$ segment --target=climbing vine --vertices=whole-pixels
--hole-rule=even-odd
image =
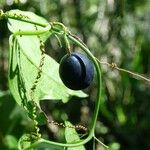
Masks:
[[[150,82],[149,79],[140,75],[124,69],[120,68],[114,63],[108,64],[110,63],[100,61],[93,55],[89,49],[76,35],[72,34],[66,26],[59,22],[48,22],[42,18],[31,13],[27,12],[23,12],[18,10],[14,10],[6,12],[0,11],[0,19],[8,19],[8,26],[12,34],[10,38],[10,59],[9,77],[10,89],[14,97],[19,104],[23,106],[28,113],[29,117],[33,120],[34,125],[34,129],[32,133],[23,135],[20,139],[18,143],[20,149],[29,149],[37,147],[40,144],[45,143],[49,145],[64,147],[77,147],[82,146],[88,142],[93,139],[99,142],[103,147],[107,149],[108,147],[95,137],[95,129],[100,105],[102,88],[102,79],[101,64],[105,64],[114,69],[128,73],[145,81]],[[47,91],[43,91],[41,82],[45,81],[45,74],[48,74],[45,69],[48,65],[50,58],[45,54],[44,43],[46,39],[53,35],[56,36],[58,41],[61,36],[64,40],[66,45],[66,53],[71,54],[71,44],[74,44],[80,48],[88,57],[94,65],[96,71],[97,83],[97,95],[95,104],[95,108],[90,126],[88,129],[82,125],[73,125],[68,122],[63,123],[59,123],[53,120],[51,121],[41,109],[39,105],[39,101],[45,96],[49,96]],[[75,133],[78,139],[73,141],[64,143],[43,139],[40,133],[39,126],[40,125],[39,120],[41,113],[43,117],[42,120],[45,124],[46,121],[49,125],[50,123],[66,129],[69,128]],[[30,41],[27,38],[33,39],[34,44],[32,53],[36,54],[38,59],[30,57],[29,49],[23,47],[24,45],[24,40]],[[30,73],[32,74],[32,69],[34,69],[33,73],[34,75],[29,80],[30,76],[25,77],[23,68],[22,57],[26,63],[31,65]],[[64,90],[64,95],[68,98],[68,93],[72,95],[85,96],[82,92],[75,92],[67,89],[60,80],[61,85]],[[89,134],[86,138],[80,139],[77,134],[75,130],[79,129],[84,131]],[[20,28],[17,27],[14,29],[15,22],[21,22]],[[51,87],[54,93],[59,92]],[[38,49],[38,52],[35,48],[35,45]],[[18,61],[13,62],[15,58]],[[21,28],[22,24],[24,26]],[[46,82],[42,84],[47,84]],[[84,149],[84,147],[81,148]]]

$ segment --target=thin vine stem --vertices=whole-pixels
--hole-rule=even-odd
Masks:
[[[91,140],[94,135],[96,123],[99,110],[100,105],[101,91],[101,85],[102,81],[101,76],[101,70],[99,65],[95,58],[88,48],[84,46],[81,42],[72,36],[68,34],[67,36],[69,39],[71,41],[77,45],[90,57],[94,64],[97,72],[97,80],[98,84],[97,85],[98,89],[97,96],[97,100],[95,106],[96,106],[95,109],[93,116],[92,123],[90,128],[90,132],[87,138],[84,139],[77,142],[71,143],[62,143],[50,141],[44,139],[39,140],[41,141],[42,140],[42,142],[55,145],[65,147],[76,147],[82,145],[83,145],[89,141]],[[22,33],[20,32],[17,33],[17,35],[28,35],[28,32],[23,31]],[[31,148],[35,146],[39,143],[39,141],[34,143],[28,148]],[[47,32],[47,30],[43,31],[46,32]],[[33,31],[32,33],[34,33]],[[38,34],[40,34],[39,32]]]
[[[93,150],[97,149],[96,148],[96,145],[94,137],[93,139]]]
[[[91,59],[92,60],[96,70],[97,74],[97,98],[95,106],[95,108],[93,116],[91,123],[90,131],[88,137],[82,140],[72,143],[61,143],[47,140],[43,139],[41,139],[29,146],[27,149],[29,149],[36,146],[38,144],[42,142],[49,144],[65,147],[76,147],[82,145],[83,145],[92,139],[92,137],[94,137],[95,128],[98,115],[99,111],[101,95],[102,83],[101,73],[101,69],[97,61],[93,55],[87,47],[80,41],[74,37],[70,34],[69,33],[67,34],[65,33],[69,40],[71,41],[80,47]],[[36,31],[36,35],[44,33],[48,31],[51,31],[53,29],[54,33],[58,34],[61,33],[62,35],[62,31],[61,30],[56,28],[51,28],[51,29],[47,28],[39,32]],[[35,35],[35,31],[29,32],[31,33],[24,31],[20,31],[13,34],[18,35]],[[37,25],[39,25],[39,24],[29,20],[25,20],[21,18],[21,22],[22,21],[30,23]],[[8,16],[8,18],[16,19],[17,21],[17,18],[13,18],[13,16]],[[46,27],[48,26],[43,25],[43,24],[39,26]]]
[[[97,61],[101,64],[103,64],[108,66],[114,69],[118,69],[116,70],[120,71],[133,75],[133,76],[146,81],[150,82],[150,79],[145,77],[144,76],[133,72],[122,68],[118,67],[116,63],[111,63],[111,64],[107,62],[101,61],[95,57]]]
[[[68,38],[73,42],[76,44],[89,56],[93,62],[94,63],[97,74],[97,98],[95,106],[96,106],[95,109],[92,122],[90,131],[90,135],[92,135],[93,137],[95,128],[98,115],[100,104],[101,94],[102,84],[101,69],[97,61],[93,55],[88,48],[83,45],[80,41],[71,35],[68,35]]]
[[[98,63],[93,55],[87,47],[86,47],[76,39],[70,35],[68,35],[68,38],[73,42],[79,46],[91,59],[93,62],[94,63],[97,74],[97,98],[95,106],[95,110],[93,116],[93,118],[91,122],[92,123],[90,129],[90,131],[88,137],[82,140],[72,143],[61,143],[47,140],[43,139],[41,139],[38,141],[34,143],[29,147],[27,148],[29,149],[34,147],[38,144],[42,142],[43,143],[45,143],[59,146],[66,147],[75,147],[86,144],[86,143],[92,139],[92,137],[94,137],[95,128],[98,115],[100,105],[101,93],[101,84],[102,86],[101,72],[100,67]]]
[[[45,143],[59,146],[64,147],[76,147],[82,145],[86,143],[94,137],[95,139],[96,140],[103,145],[103,146],[109,148],[96,138],[94,134],[95,130],[96,123],[99,111],[101,95],[102,81],[101,72],[101,68],[99,64],[100,62],[102,65],[102,62],[98,61],[93,55],[87,47],[87,46],[84,45],[83,42],[78,39],[69,33],[67,33],[61,29],[55,28],[56,27],[51,27],[51,24],[47,24],[39,23],[29,19],[21,18],[17,18],[17,17],[10,14],[8,12],[4,13],[1,10],[1,18],[9,18],[25,22],[39,26],[43,27],[43,29],[38,31],[19,31],[13,34],[16,35],[37,35],[42,34],[48,31],[51,32],[52,30],[55,34],[62,35],[65,33],[69,40],[76,44],[77,45],[90,57],[93,62],[94,63],[97,74],[97,98],[95,106],[95,108],[93,116],[91,123],[90,130],[88,137],[82,140],[72,143],[62,143],[46,140],[41,138],[36,142],[31,145],[25,150],[30,149],[41,143]],[[114,65],[113,69],[114,68],[120,71],[126,72],[133,75],[148,81],[150,81],[150,80],[140,75],[124,69],[120,68],[115,65]],[[106,64],[112,67],[113,64],[110,64],[106,62],[104,63],[103,61],[103,64]]]
[[[104,147],[107,149],[109,149],[109,147],[99,140],[99,139],[94,136],[94,139]]]

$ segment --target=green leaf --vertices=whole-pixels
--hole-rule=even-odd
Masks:
[[[31,100],[30,97],[30,90],[34,82],[38,72],[41,58],[40,44],[39,39],[37,36],[16,36],[16,40],[15,41],[13,37],[10,38],[10,56],[9,67],[9,86],[12,94],[19,105],[23,103],[25,103],[29,100]],[[45,54],[44,67],[43,65],[41,77],[37,85],[37,88],[35,92],[35,99],[38,104],[40,100],[46,99],[61,100],[64,102],[64,103],[68,101],[71,96],[87,97],[87,95],[81,91],[73,91],[64,86],[64,85],[60,79],[58,70],[59,68],[59,64],[52,58]],[[11,32],[14,32],[19,30],[35,30],[35,26],[25,22],[17,21],[13,19],[9,19],[9,25],[8,25]],[[47,23],[43,18],[39,17],[32,13],[19,11],[20,10],[16,10],[12,12],[18,13],[22,13],[29,16],[31,18],[35,21],[37,21],[41,23]],[[45,35],[41,37],[44,40],[49,37],[50,34],[43,34]]]
[[[31,12],[18,10],[17,9],[15,10],[11,10],[7,12],[9,14],[13,16],[13,15],[18,16],[19,19],[19,16],[23,16],[22,18],[25,20],[29,21],[31,20],[35,22],[39,23],[45,26],[49,24],[48,21],[41,17]],[[14,33],[17,31],[22,30],[20,31],[25,31],[23,30],[27,31],[29,30],[30,31],[35,31],[35,25],[24,21],[14,19],[10,18],[8,20],[8,27],[11,32]],[[40,26],[36,26],[38,27],[38,30],[40,30],[44,28]]]
[[[21,150],[25,149],[32,145],[32,144],[35,142],[31,140],[32,138],[30,134],[23,134],[21,138],[19,140],[18,145],[18,149]],[[34,148],[33,148],[30,150],[34,150]]]
[[[60,146],[50,144],[42,142],[41,139],[35,139],[37,138],[30,134],[23,134],[21,138],[19,140],[18,145],[18,149],[21,150],[27,149],[34,150],[61,150],[64,149]],[[35,145],[32,145],[33,144]]]
[[[65,131],[65,136],[67,143],[71,143],[75,142],[80,141],[80,136],[79,138],[78,134],[74,128],[70,128],[68,127],[73,125],[69,122],[67,120],[65,123],[66,126]],[[70,147],[66,150],[85,150],[84,146],[82,144],[81,146],[75,147]]]
[[[37,25],[35,28],[35,25],[28,22],[17,20],[10,18],[8,20],[8,26],[9,30],[13,33],[20,31],[26,31],[30,32],[29,31],[33,32],[33,31],[45,29],[42,27]],[[24,16],[23,19],[29,21],[27,20],[31,20],[35,22],[39,23],[45,26],[49,25],[49,22],[43,18],[31,12],[25,11],[15,10],[11,10],[7,12],[12,15],[15,14],[17,14],[19,17],[20,15]],[[49,32],[47,32],[41,35],[42,38],[45,42],[46,40],[51,34],[50,30]]]

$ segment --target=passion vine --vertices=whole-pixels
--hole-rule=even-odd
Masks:
[[[28,114],[34,123],[35,129],[31,134],[27,134],[22,137],[19,141],[19,149],[31,149],[36,147],[41,144],[46,144],[50,146],[75,147],[82,146],[93,138],[103,145],[105,148],[109,148],[105,145],[95,137],[95,128],[98,115],[99,111],[101,96],[102,86],[102,76],[100,64],[102,63],[107,65],[118,70],[123,71],[145,80],[150,82],[150,80],[142,76],[120,68],[114,63],[110,64],[101,62],[95,57],[84,43],[77,37],[70,32],[62,23],[58,22],[48,22],[44,19],[34,14],[29,12],[25,12],[17,10],[12,10],[4,13],[1,9],[0,14],[0,19],[8,19],[8,26],[12,34],[10,41],[10,64],[9,75],[10,83],[9,85],[13,95],[17,102],[21,105],[27,110]],[[97,96],[95,104],[95,108],[90,126],[88,130],[88,135],[85,139],[80,139],[77,135],[75,129],[81,129],[86,130],[86,128],[80,125],[72,125],[67,122],[59,124],[54,121],[49,121],[48,117],[45,114],[41,109],[39,105],[40,100],[44,94],[49,92],[49,90],[43,92],[44,86],[43,82],[46,77],[47,80],[51,72],[46,70],[47,66],[51,66],[49,64],[50,57],[45,54],[44,47],[44,43],[51,35],[55,35],[57,38],[62,37],[66,43],[66,49],[67,53],[62,59],[59,66],[58,64],[56,65],[59,70],[60,77],[59,79],[56,73],[56,78],[57,82],[60,82],[60,78],[67,87],[71,89],[71,90],[68,89],[61,84],[59,85],[63,96],[68,98],[68,93],[73,93],[77,95],[84,94],[81,92],[73,92],[72,90],[77,90],[81,90],[88,87],[91,83],[94,77],[94,70],[97,78]],[[44,118],[48,123],[53,123],[65,127],[66,129],[70,128],[74,129],[72,132],[76,134],[77,140],[72,141],[68,138],[67,143],[56,142],[44,139],[40,136],[38,125],[42,124],[44,123],[39,121],[39,116]],[[80,53],[71,51],[70,46],[72,43],[79,47],[85,54]],[[53,95],[59,99],[58,88],[53,89]],[[24,70],[27,72],[25,77],[23,72],[26,65],[23,64],[22,61],[29,65],[30,69]],[[25,44],[25,40],[31,44],[31,47],[24,48]],[[16,21],[20,23],[15,28],[12,24]],[[30,75],[34,74],[30,79]],[[53,59],[50,60],[55,63]],[[29,50],[33,48],[33,51]],[[44,84],[48,84],[46,81]],[[25,143],[28,141],[27,145]],[[32,46],[31,40],[33,44]]]

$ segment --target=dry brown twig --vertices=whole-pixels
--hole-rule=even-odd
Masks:
[[[96,58],[96,59],[98,62],[98,63],[106,65],[109,67],[113,68],[114,69],[118,69],[116,70],[120,71],[130,74],[134,77],[138,77],[136,78],[141,79],[147,81],[149,83],[150,83],[150,79],[145,77],[144,76],[133,72],[125,69],[123,69],[119,67],[118,67],[116,63],[111,63],[111,64],[107,62],[101,61],[100,60]]]

